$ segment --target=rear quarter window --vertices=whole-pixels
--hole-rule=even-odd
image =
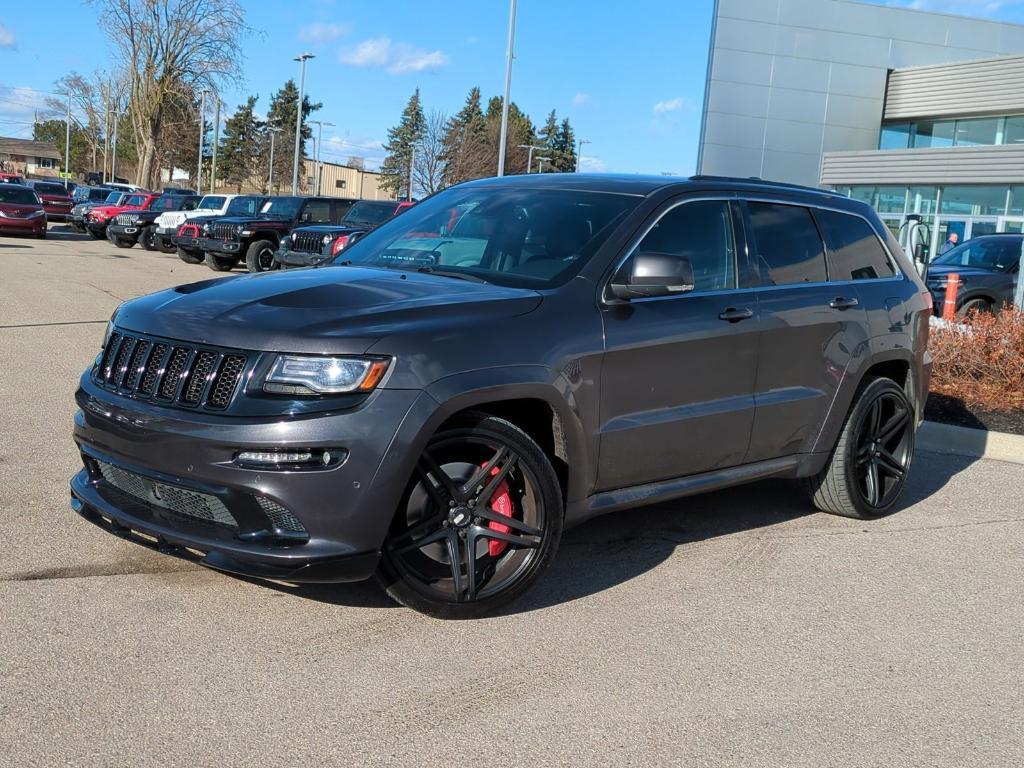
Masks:
[[[875,279],[895,276],[896,271],[877,235],[865,219],[855,215],[829,210],[816,210],[815,215],[826,243],[830,279],[837,281]]]
[[[827,281],[827,275],[823,244],[809,209],[803,206],[777,203],[757,202],[748,202],[747,206],[752,227],[755,250],[755,258],[763,283],[769,285],[784,285]]]

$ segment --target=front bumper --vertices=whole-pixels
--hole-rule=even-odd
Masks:
[[[188,236],[179,236],[175,235],[167,238],[173,245],[186,251],[201,251],[200,238]]]
[[[314,266],[328,261],[333,257],[319,253],[313,253],[289,250],[277,250],[274,255],[274,262],[284,268],[294,268]]]
[[[118,237],[124,240],[136,240],[140,237],[141,227],[137,226],[127,226],[112,224],[107,227],[107,235]]]
[[[84,223],[86,228],[90,231],[102,235],[106,233],[108,226],[108,221],[99,221],[87,219]]]
[[[75,416],[74,436],[85,466],[71,481],[72,507],[78,514],[111,533],[225,571],[254,577],[292,581],[349,581],[369,578],[376,567],[381,545],[412,468],[388,457],[411,411],[432,399],[412,390],[379,390],[356,409],[291,419],[286,417],[246,418],[205,414],[133,401],[107,393],[92,384],[87,371],[75,396],[81,410]],[[154,487],[218,499],[234,521],[235,526],[187,515],[141,492],[127,493],[104,477],[101,462],[137,477]],[[235,465],[233,458],[241,448],[260,450],[290,447],[344,449],[348,457],[338,466],[312,470],[249,469]],[[302,532],[284,532],[267,519],[261,498],[284,508],[301,524]]]
[[[194,247],[205,252],[226,255],[237,256],[244,252],[243,244],[238,241],[228,241],[212,238],[198,238],[198,244]]]
[[[46,217],[49,221],[58,222],[67,222],[71,217],[70,211],[65,209],[60,209],[50,210],[44,208],[46,212]]]
[[[28,234],[38,234],[47,230],[47,221],[45,216],[39,216],[29,219],[6,217],[0,217],[0,231],[13,233]]]

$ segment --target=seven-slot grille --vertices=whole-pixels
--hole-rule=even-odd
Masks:
[[[228,223],[213,223],[210,228],[210,237],[215,239],[226,240],[238,240],[238,233],[236,229],[236,225]]]
[[[133,213],[120,213],[115,218],[115,223],[120,226],[131,226],[137,224],[140,218],[139,214]]]
[[[292,250],[302,252],[320,254],[323,249],[323,233],[311,232],[294,232],[292,238]]]
[[[228,406],[239,384],[246,361],[245,355],[200,348],[186,344],[157,341],[130,334],[113,332],[103,352],[100,364],[94,373],[97,382],[106,388],[129,396],[189,407],[200,407],[211,410],[223,410]]]

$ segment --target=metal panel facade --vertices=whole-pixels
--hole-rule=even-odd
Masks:
[[[1024,177],[1024,146],[1017,145],[896,150],[892,151],[859,151],[826,153],[822,164],[821,183],[830,186],[861,185],[968,184],[1020,184]]]
[[[884,118],[888,120],[927,117],[976,116],[985,114],[1002,115],[1024,112],[1024,57],[1008,57],[995,60],[976,61],[945,65],[894,70],[889,77]]]
[[[716,0],[698,163],[698,173],[758,177],[817,186],[825,150],[876,150],[885,101],[886,81],[889,69],[939,64],[1011,54],[1024,54],[1024,26],[841,0]]]

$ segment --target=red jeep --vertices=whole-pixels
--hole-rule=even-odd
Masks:
[[[95,239],[101,239],[105,237],[108,224],[118,214],[129,211],[147,210],[160,195],[156,193],[146,192],[139,192],[129,196],[119,205],[101,206],[93,208],[88,212],[84,223],[89,234]]]

